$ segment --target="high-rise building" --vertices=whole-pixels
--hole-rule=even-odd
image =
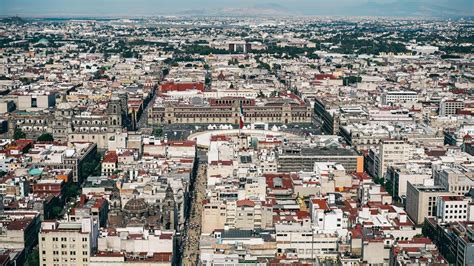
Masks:
[[[84,218],[79,222],[69,222],[57,221],[43,222],[39,235],[39,243],[40,265],[44,266],[75,265],[89,265],[89,259],[92,253],[97,249],[98,231],[98,222],[92,218]]]
[[[465,104],[464,101],[462,101],[449,99],[447,100],[443,100],[440,102],[439,109],[439,115],[441,116],[445,116],[452,115],[456,114],[457,110],[464,108]]]
[[[402,140],[393,140],[383,140],[379,145],[378,155],[375,158],[374,167],[375,171],[375,175],[380,178],[384,178],[388,167],[397,163],[405,163],[409,160],[412,153],[412,149],[411,145]]]
[[[356,150],[336,147],[332,148],[324,147],[306,147],[291,146],[282,148],[278,156],[278,172],[297,172],[301,171],[312,172],[314,169],[314,162],[333,162],[342,165],[347,172],[363,172],[363,167],[364,161],[363,156],[359,155]]]
[[[428,217],[436,216],[436,205],[438,197],[443,196],[451,196],[453,195],[444,189],[446,188],[439,186],[435,186],[431,184],[413,184],[408,181],[407,187],[406,210],[407,213],[414,223],[419,224],[423,223],[424,219]]]

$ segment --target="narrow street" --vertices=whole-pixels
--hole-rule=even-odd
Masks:
[[[145,107],[142,114],[139,119],[137,123],[137,130],[148,126],[148,112],[149,108],[152,108],[158,93],[156,91],[148,103]]]
[[[195,186],[193,196],[191,202],[191,213],[188,221],[187,221],[185,229],[183,233],[183,240],[184,250],[182,254],[182,265],[186,266],[190,266],[197,265],[199,260],[199,243],[201,232],[201,225],[202,209],[203,207],[202,202],[205,198],[206,182],[207,178],[207,174],[206,167],[207,161],[204,161],[199,167],[197,175],[195,182]]]

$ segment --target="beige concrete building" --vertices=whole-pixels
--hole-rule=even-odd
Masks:
[[[362,247],[362,257],[363,265],[388,265],[387,260],[389,256],[390,248],[392,245],[392,241],[383,238],[377,239],[372,238],[370,239],[364,239]]]
[[[284,224],[276,224],[275,227],[277,247],[277,256],[287,255],[289,253],[295,253],[299,259],[313,259],[317,257],[321,258],[333,253],[337,252],[337,247],[338,237],[334,234],[319,234],[313,230],[309,222],[302,221],[302,223]]]
[[[0,249],[25,249],[28,251],[36,245],[37,238],[40,225],[40,216],[38,212],[34,211],[23,212],[11,211],[3,211],[0,215]],[[0,197],[1,201],[4,197]]]
[[[379,148],[377,156],[375,158],[375,175],[380,178],[384,178],[388,167],[395,164],[400,163],[406,163],[410,158],[412,154],[412,146],[404,141],[402,140],[384,140],[379,144]]]
[[[0,102],[0,113],[4,114],[12,111],[15,109],[15,105],[13,101],[11,100],[6,99],[2,99]]]
[[[46,94],[32,95],[33,94],[25,95],[18,95],[17,102],[17,109],[20,110],[27,110],[33,108],[48,109],[46,108],[52,107],[55,105],[56,101],[56,94],[54,93],[44,93]]]
[[[413,184],[408,181],[407,187],[406,210],[407,213],[414,223],[419,224],[423,223],[424,219],[428,217],[436,216],[436,204],[438,197],[443,196],[449,196],[453,194],[445,190],[445,188],[440,186],[436,186],[429,184]]]
[[[440,171],[435,174],[435,183],[443,187],[450,192],[462,196],[469,192],[472,187],[474,187],[474,172],[471,170],[460,166],[446,169]]]
[[[426,180],[432,178],[432,172],[431,168],[426,167],[421,167],[415,164],[408,164],[404,165],[400,165],[392,166],[388,167],[387,177],[391,180],[393,195],[395,197],[402,200],[406,198],[407,188],[407,183],[410,182],[413,184],[422,184]]]
[[[79,222],[60,222],[56,221],[48,222],[43,222],[39,235],[39,243],[40,265],[44,266],[75,265],[89,265],[89,260],[92,252],[97,249],[98,227],[98,222],[93,220],[92,218],[84,218]]]
[[[262,229],[271,227],[273,223],[272,216],[272,208],[263,204],[259,201],[253,201],[245,198],[244,200],[230,201],[225,202],[221,200],[215,200],[205,203],[202,218],[202,234],[209,234],[218,229],[222,230],[226,228],[230,229],[249,230],[260,228]]]
[[[201,226],[202,224],[202,234],[211,234],[214,230],[219,229],[223,229],[226,223],[226,204],[221,201],[213,201],[205,204],[203,209]]]

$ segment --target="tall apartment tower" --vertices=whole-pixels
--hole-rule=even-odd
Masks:
[[[402,140],[383,140],[379,145],[379,150],[378,154],[375,159],[375,172],[376,176],[383,179],[387,171],[388,167],[393,165],[397,163],[406,163],[410,158],[412,154],[412,149],[411,145]]]
[[[423,224],[425,217],[435,217],[437,214],[437,210],[436,206],[438,197],[445,196],[453,196],[453,194],[447,191],[442,186],[436,186],[426,180],[425,184],[413,184],[408,181],[407,186],[406,211],[408,215],[414,223],[419,224]]]
[[[51,221],[43,222],[41,228],[39,235],[39,242],[40,264],[42,266],[77,265],[89,265],[91,253],[97,249],[98,233],[98,222],[92,218],[84,218],[79,222],[67,222]]]

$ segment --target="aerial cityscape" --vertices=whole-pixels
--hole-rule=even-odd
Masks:
[[[474,2],[461,0],[337,1],[278,0],[273,3],[217,1],[101,0],[92,8],[94,1],[22,0],[0,2],[0,266],[152,265],[254,266],[273,265],[386,265],[391,266],[474,265]]]

